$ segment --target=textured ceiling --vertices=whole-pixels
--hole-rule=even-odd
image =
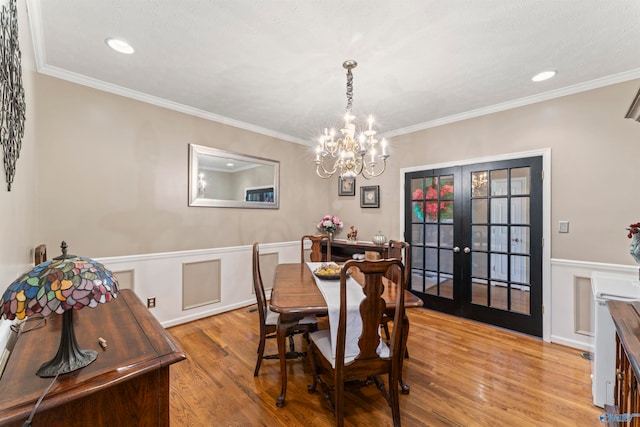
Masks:
[[[288,140],[310,144],[323,127],[339,126],[346,104],[344,59],[355,59],[353,112],[360,120],[373,113],[380,132],[392,136],[460,119],[640,77],[640,0],[408,0],[404,1],[284,0],[27,0],[37,64],[40,72]],[[134,55],[123,55],[109,49],[103,41],[108,37],[124,38],[137,50]],[[537,84],[530,77],[547,68],[559,71],[557,77]],[[628,106],[621,106],[622,116]]]

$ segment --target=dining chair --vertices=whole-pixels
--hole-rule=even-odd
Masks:
[[[264,355],[266,339],[276,338],[276,334],[278,325],[278,313],[272,311],[268,306],[259,264],[259,242],[253,244],[252,262],[253,282],[257,301],[257,305],[260,321],[260,334],[259,343],[257,351],[258,356],[254,372],[254,376],[258,376],[261,365],[263,359],[278,359],[280,355],[276,354]],[[289,339],[289,351],[286,358],[306,357],[306,352],[296,352],[293,337],[297,334],[304,334],[308,342],[308,334],[311,329],[315,330],[314,326],[317,326],[317,319],[313,316],[308,316],[298,321],[298,323],[287,330],[287,335]]]
[[[404,275],[400,276],[399,270],[394,268],[390,269],[386,277],[390,280],[397,283],[400,279],[402,277],[404,289],[409,289],[410,285],[411,267],[411,255],[410,244],[404,241],[390,240],[388,243],[388,258],[396,258],[402,261],[404,265]],[[385,314],[383,317],[381,325],[384,331],[387,341],[390,340],[390,334],[388,324],[394,320],[391,317]],[[408,349],[405,349],[405,357],[409,358]]]
[[[301,241],[301,262],[307,261],[305,255],[305,240],[311,240],[311,248],[310,257],[309,261],[316,262],[331,261],[331,242],[327,233],[322,235],[306,235],[302,236]],[[326,257],[323,257],[322,246],[322,242],[326,240]]]
[[[43,262],[47,262],[47,251],[46,244],[40,244],[35,248],[34,253],[34,265],[38,265]]]
[[[373,260],[350,260],[345,263],[341,272],[339,319],[334,349],[332,345],[331,329],[325,329],[310,333],[309,357],[312,369],[313,383],[308,386],[308,392],[314,393],[319,383],[334,413],[337,426],[344,426],[344,390],[345,382],[364,385],[374,382],[382,392],[387,402],[391,407],[394,426],[401,426],[400,416],[398,382],[400,377],[402,334],[404,311],[404,287],[398,290],[395,303],[394,326],[389,346],[379,336],[379,325],[385,310],[385,300],[381,297],[384,290],[383,278],[390,268],[397,268],[404,275],[404,265],[396,259]],[[363,299],[354,310],[347,310],[347,280],[350,268],[360,270],[364,276]],[[347,329],[353,327],[352,316],[360,316],[362,331],[357,342],[356,355],[345,354]],[[388,374],[389,393],[385,387],[380,375]],[[347,315],[348,311],[350,321],[347,327]],[[327,384],[323,378],[331,379]]]

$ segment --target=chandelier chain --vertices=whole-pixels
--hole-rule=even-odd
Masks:
[[[347,103],[346,110],[350,113],[352,109],[353,93],[353,75],[350,68],[347,71],[347,82],[346,86],[347,90],[346,94],[347,96]]]

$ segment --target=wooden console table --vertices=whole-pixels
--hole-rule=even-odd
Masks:
[[[33,420],[33,426],[169,426],[169,366],[185,358],[159,323],[131,290],[122,290],[118,298],[95,308],[85,308],[74,313],[74,327],[80,348],[97,350],[99,356],[93,363],[79,370],[59,376],[39,407]],[[22,334],[18,337],[0,382],[0,426],[20,426],[28,417],[37,400],[53,379],[37,377],[35,373],[39,366],[54,356],[59,343],[62,316],[52,315],[46,319],[46,326]],[[98,341],[99,336],[107,340],[107,348],[101,348]],[[25,323],[27,329],[36,325],[38,321],[34,319]]]
[[[640,371],[640,337],[638,333],[640,326],[640,302],[629,303],[618,301],[608,301],[607,304],[616,328],[616,370],[615,403],[618,414],[640,414],[640,391],[639,387]],[[640,418],[634,416],[627,425],[634,426],[640,426]]]
[[[351,259],[353,254],[362,254],[368,251],[378,252],[381,256],[381,258],[387,258],[388,250],[388,244],[382,245],[376,245],[371,242],[363,241],[359,241],[355,243],[350,243],[346,240],[340,239],[334,239],[331,243],[331,253],[332,261],[341,262]],[[322,241],[323,249],[323,253],[326,253],[326,242]]]

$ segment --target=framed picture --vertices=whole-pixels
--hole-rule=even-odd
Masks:
[[[379,208],[379,186],[361,186],[360,189],[360,194],[361,198],[360,203],[360,207],[365,208]]]
[[[341,196],[355,196],[355,178],[346,178],[338,177],[339,186],[338,195]]]

